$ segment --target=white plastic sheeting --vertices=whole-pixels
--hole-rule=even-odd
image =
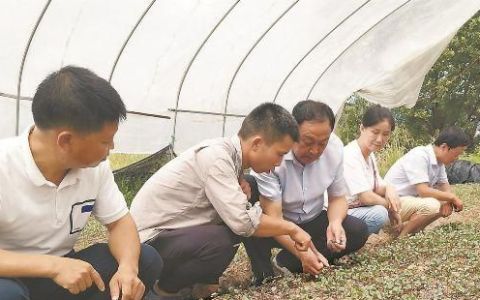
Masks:
[[[229,0],[0,0],[0,113],[0,138],[15,135],[17,126],[20,132],[31,124],[30,101],[36,87],[47,74],[69,64],[90,68],[99,75],[110,80],[125,101],[128,111],[167,116],[171,119],[129,113],[128,120],[121,125],[116,142],[118,152],[153,152],[174,141],[176,150],[180,151],[204,138],[233,134],[237,131],[244,115],[261,102],[274,101],[290,109],[299,101],[307,98],[324,101],[337,111],[351,94],[356,92],[370,101],[389,106],[414,105],[425,75],[459,28],[480,9],[480,0]]]

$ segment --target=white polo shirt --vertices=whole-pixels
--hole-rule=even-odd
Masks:
[[[443,183],[448,183],[448,179],[444,165],[437,161],[432,145],[415,147],[394,163],[385,176],[385,180],[394,186],[400,196],[418,196],[415,185],[421,183],[427,183],[431,187]]]
[[[359,206],[358,199],[358,194],[368,191],[374,191],[376,187],[385,186],[385,183],[379,173],[379,172],[375,156],[373,152],[368,156],[367,160],[364,158],[357,140],[354,140],[344,147],[344,176],[348,191],[348,195],[347,199],[351,207]]]
[[[273,201],[282,201],[283,214],[286,219],[298,224],[311,221],[321,213],[324,207],[324,194],[326,190],[329,196],[338,197],[346,195],[346,188],[343,175],[343,144],[337,136],[332,133],[329,139],[327,146],[321,155],[316,161],[304,166],[298,162],[291,151],[285,155],[280,166],[276,167],[273,172],[259,174],[252,171],[252,175],[256,178],[260,194]]]
[[[58,187],[54,184],[46,180],[35,163],[29,146],[28,137],[30,130],[18,137],[0,140],[0,249],[33,254],[46,254],[62,256],[71,251],[81,231],[86,224],[91,212],[103,224],[112,223],[127,214],[128,210],[126,203],[114,180],[108,162],[103,162],[95,168],[76,169],[69,171]]]

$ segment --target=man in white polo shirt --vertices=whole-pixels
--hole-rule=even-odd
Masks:
[[[401,200],[401,206],[400,215],[405,223],[399,236],[417,233],[422,230],[428,225],[440,217],[446,217],[450,215],[453,209],[460,212],[463,208],[463,202],[451,190],[445,170],[445,166],[455,161],[464,151],[469,144],[470,139],[459,127],[450,127],[443,130],[432,145],[420,146],[411,150],[397,161],[389,170],[384,179],[396,188]]]
[[[32,109],[35,125],[18,137],[2,140],[0,146],[0,296],[1,300],[19,300],[118,299],[131,299],[140,300],[158,277],[162,264],[160,257],[151,247],[140,245],[136,227],[129,213],[123,196],[115,183],[106,158],[113,146],[113,137],[117,130],[119,121],[126,117],[125,107],[118,94],[108,82],[86,69],[68,66],[48,76],[39,86],[32,102]],[[73,247],[91,214],[109,230],[108,244],[97,244],[77,252],[73,251]]]
[[[335,122],[333,111],[325,103],[309,100],[298,102],[292,113],[299,126],[300,137],[288,154],[284,156],[282,163],[272,171],[263,173],[251,172],[257,182],[250,177],[249,182],[253,189],[253,195],[259,195],[262,208],[266,214],[279,219],[284,219],[294,222],[312,236],[312,241],[320,253],[311,249],[301,252],[292,247],[293,243],[288,236],[277,236],[273,238],[250,238],[243,241],[251,261],[254,275],[254,284],[258,285],[274,276],[270,261],[272,248],[279,247],[284,249],[272,261],[274,267],[285,272],[303,272],[316,275],[334,259],[357,250],[364,245],[368,237],[367,227],[364,222],[347,214],[346,189],[343,174],[343,145],[340,139],[332,133]],[[324,192],[328,192],[328,210],[324,211]]]

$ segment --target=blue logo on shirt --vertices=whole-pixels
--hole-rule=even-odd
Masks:
[[[92,212],[93,208],[93,205],[91,204],[85,204],[87,205],[83,205],[81,209],[82,214],[83,213],[88,212]]]

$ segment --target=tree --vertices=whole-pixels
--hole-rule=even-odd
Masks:
[[[413,109],[401,108],[395,109],[398,119],[413,133],[423,136],[428,135],[432,136],[444,128],[454,125],[464,128],[466,132],[472,135],[480,119],[480,11],[463,26],[452,40],[449,45],[427,75],[420,93],[419,100]]]
[[[472,137],[480,120],[480,12],[473,16],[458,32],[426,76],[416,105],[411,109],[404,107],[396,108],[392,110],[397,126],[408,131],[401,134],[402,146],[408,149],[415,145],[431,142],[443,128],[454,125],[462,128]],[[336,131],[345,143],[356,138],[363,113],[368,105],[366,101],[356,96],[352,96],[346,103]],[[404,134],[410,137],[406,140]]]

